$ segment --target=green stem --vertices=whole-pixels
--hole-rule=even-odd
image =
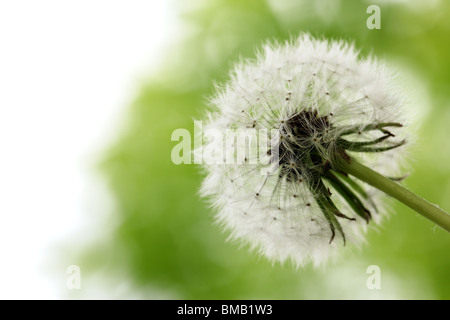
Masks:
[[[338,169],[344,171],[380,190],[403,203],[423,216],[432,221],[450,233],[450,215],[435,205],[434,205],[395,182],[387,178],[367,167],[353,159],[348,160],[339,161]]]

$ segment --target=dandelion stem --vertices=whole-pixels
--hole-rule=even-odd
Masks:
[[[338,165],[339,169],[350,174],[359,179],[382,191],[406,205],[428,219],[432,221],[450,233],[450,215],[437,206],[431,203],[397,183],[365,166],[353,159],[340,161]]]

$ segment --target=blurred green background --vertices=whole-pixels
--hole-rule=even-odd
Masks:
[[[125,129],[119,141],[109,148],[100,167],[117,201],[113,231],[102,241],[92,244],[83,255],[84,274],[100,274],[116,287],[126,280],[143,298],[228,299],[450,299],[450,236],[402,205],[394,205],[395,214],[381,227],[369,232],[367,242],[361,249],[348,247],[342,258],[318,270],[311,267],[297,270],[288,265],[274,265],[237,244],[226,242],[227,234],[214,224],[213,213],[198,195],[202,174],[195,165],[173,165],[170,156],[172,147],[177,143],[170,140],[173,129],[186,128],[193,133],[193,118],[203,118],[206,97],[213,93],[213,82],[226,80],[229,68],[242,57],[254,57],[255,49],[266,40],[286,40],[302,31],[329,38],[343,38],[354,42],[364,55],[373,54],[397,67],[401,78],[413,79],[414,94],[421,95],[418,113],[421,126],[414,129],[419,139],[412,149],[412,173],[405,183],[414,191],[450,211],[450,126],[450,1],[380,1],[330,0],[326,1],[258,0],[173,1],[180,20],[178,39],[167,48],[164,60],[157,73],[151,74],[130,107]],[[381,30],[369,30],[366,26],[367,6],[377,3],[381,9]],[[371,290],[366,287],[367,269],[371,264],[381,267],[381,290]]]

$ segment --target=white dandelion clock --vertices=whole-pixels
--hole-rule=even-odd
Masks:
[[[205,126],[206,131],[236,131],[247,132],[245,139],[224,142],[224,136],[204,141],[202,150],[207,174],[202,186],[202,194],[210,199],[217,212],[217,220],[231,232],[231,238],[243,241],[271,260],[282,262],[289,260],[298,266],[310,261],[319,266],[348,243],[359,244],[363,241],[368,224],[377,224],[386,212],[386,200],[382,190],[416,210],[421,210],[406,201],[410,192],[387,177],[402,177],[401,166],[405,142],[411,138],[403,132],[407,121],[400,97],[392,90],[389,71],[374,59],[360,59],[353,46],[339,41],[317,40],[303,34],[298,40],[281,46],[266,45],[255,61],[245,61],[237,65],[229,80],[211,100],[212,108]],[[414,195],[425,209],[423,214],[448,230],[449,218],[443,211],[432,213],[431,204]],[[251,142],[256,136],[248,131],[262,133],[270,138],[257,145],[258,152],[252,152]],[[238,149],[243,146],[250,149],[240,157]],[[208,155],[220,161],[208,161]],[[355,177],[371,185],[361,183]]]

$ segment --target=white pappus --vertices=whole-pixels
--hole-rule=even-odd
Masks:
[[[274,163],[251,162],[249,158],[238,164],[204,164],[206,175],[201,190],[202,195],[208,198],[217,212],[217,219],[231,234],[231,238],[242,241],[273,261],[283,262],[289,260],[297,267],[309,262],[319,266],[347,243],[361,244],[368,225],[376,224],[386,212],[386,199],[379,191],[357,181],[338,168],[337,163],[349,156],[387,176],[402,176],[400,164],[404,156],[403,148],[397,148],[405,144],[403,101],[391,86],[391,74],[387,68],[373,58],[362,59],[353,46],[342,41],[330,41],[317,39],[303,33],[297,40],[282,44],[266,44],[254,60],[243,61],[237,64],[228,82],[217,88],[217,93],[210,99],[211,107],[205,127],[218,130],[234,129],[277,130],[279,137],[277,148],[276,171],[269,175],[261,174],[262,169],[273,167]],[[221,147],[223,140],[204,141],[203,152]],[[268,145],[264,151],[269,155],[276,150]]]

